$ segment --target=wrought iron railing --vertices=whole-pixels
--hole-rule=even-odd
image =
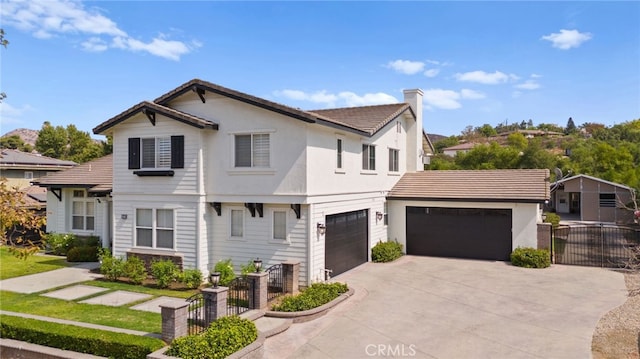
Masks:
[[[239,276],[230,282],[228,286],[227,307],[227,315],[238,315],[247,311],[250,309],[250,297],[252,294],[251,281],[245,276]]]
[[[185,300],[189,303],[188,310],[188,335],[196,334],[200,333],[206,329],[207,324],[205,320],[205,302],[202,293],[198,293],[193,295]]]
[[[266,271],[268,274],[268,283],[267,300],[271,301],[284,293],[285,280],[283,267],[282,264],[277,264],[269,267]]]

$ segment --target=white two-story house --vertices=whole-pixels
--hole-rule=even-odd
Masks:
[[[368,261],[371,247],[379,241],[387,241],[386,195],[405,172],[422,171],[422,91],[406,89],[404,103],[361,107],[303,111],[196,79],[186,83],[150,102],[142,102],[95,127],[93,133],[113,136],[112,245],[115,256],[125,256],[129,253],[179,257],[184,266],[209,272],[218,260],[230,258],[238,266],[258,257],[267,265],[289,260],[300,261],[300,282],[305,284],[324,279],[325,269],[330,269],[336,275]]]

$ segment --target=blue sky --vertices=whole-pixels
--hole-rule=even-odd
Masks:
[[[577,125],[594,121],[608,126],[640,118],[640,2],[268,2],[146,1],[0,0],[0,23],[10,44],[0,50],[0,89],[9,96],[0,103],[0,134],[19,128],[40,129],[44,121],[63,126],[74,124],[84,132],[143,100],[151,100],[195,77],[243,92],[302,109],[313,109],[402,102],[402,89],[421,88],[424,92],[424,127],[430,134],[457,135],[467,126],[528,121],[565,125],[571,116]]]

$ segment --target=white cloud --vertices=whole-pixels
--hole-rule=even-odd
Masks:
[[[461,95],[455,91],[451,90],[435,89],[429,89],[424,91],[424,95],[423,100],[428,106],[435,107],[442,109],[457,109],[463,106],[459,102]]]
[[[417,73],[423,71],[425,64],[422,62],[417,61],[401,60],[397,60],[388,62],[387,67],[392,69],[398,72],[403,74],[412,75]]]
[[[552,33],[548,35],[542,36],[541,39],[546,40],[551,42],[553,47],[566,50],[579,47],[583,43],[591,39],[593,34],[587,33],[581,33],[577,30],[571,30],[561,29],[559,33]]]
[[[441,70],[437,69],[433,68],[435,69],[427,69],[424,73],[425,76],[431,78],[432,78],[438,75],[440,71]]]
[[[540,78],[543,76],[538,74],[533,73],[529,76],[532,78]]]
[[[518,89],[529,90],[533,90],[537,89],[541,87],[541,85],[534,80],[526,80],[524,83],[518,84],[514,86],[514,87]]]
[[[488,73],[484,71],[471,71],[473,72],[458,73],[453,76],[459,81],[466,82],[474,82],[484,84],[490,84],[490,85],[503,83],[507,82],[511,80],[516,80],[519,78],[515,75],[511,74],[506,74],[500,71],[496,71],[492,73]]]
[[[27,113],[33,111],[33,108],[29,105],[24,105],[20,107],[15,107],[6,102],[6,98],[3,102],[0,102],[0,128],[10,124],[17,125],[22,125],[25,121],[21,118]]]
[[[487,97],[483,93],[468,89],[462,89],[460,92],[461,97],[465,99],[481,99]]]
[[[104,51],[110,48],[118,48],[128,51],[136,52],[140,51],[171,60],[178,61],[182,55],[187,54],[202,44],[195,42],[189,43],[173,40],[166,40],[164,35],[154,38],[148,42],[132,38],[111,19],[103,15],[96,8],[85,8],[81,2],[74,0],[34,0],[26,1],[10,0],[2,3],[0,14],[5,24],[32,33],[35,38],[46,39],[61,35],[86,38],[80,42],[83,49],[96,52]],[[112,41],[105,40],[106,37]]]
[[[399,102],[395,97],[381,92],[375,93],[367,93],[363,95],[359,95],[353,92],[348,91],[344,91],[337,94],[330,93],[325,90],[317,91],[312,93],[308,93],[298,90],[284,89],[286,90],[274,91],[273,94],[277,97],[281,97],[293,100],[310,102],[328,107],[340,107],[344,106],[348,107],[395,103]]]

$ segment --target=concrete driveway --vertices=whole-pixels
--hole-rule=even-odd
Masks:
[[[593,331],[600,317],[626,300],[626,290],[623,274],[603,269],[571,266],[555,266],[545,269],[523,269],[501,262],[406,256],[395,262],[384,264],[367,263],[336,278],[355,288],[356,294],[323,317],[307,323],[295,324],[285,332],[270,338],[265,343],[265,358],[364,358],[387,357],[444,358],[591,358],[591,342]]]

